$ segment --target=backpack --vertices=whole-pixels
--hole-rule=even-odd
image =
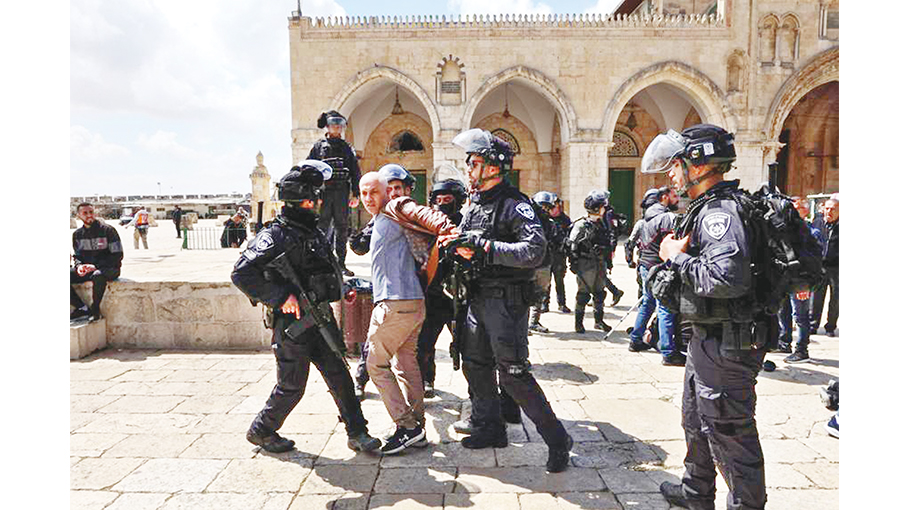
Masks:
[[[800,217],[792,202],[791,198],[765,185],[754,193],[733,193],[734,198],[745,212],[745,218],[752,231],[753,236],[752,255],[754,294],[758,306],[770,313],[777,313],[783,300],[793,293],[810,290],[822,283],[824,278],[823,261],[823,247],[812,233],[809,224]]]

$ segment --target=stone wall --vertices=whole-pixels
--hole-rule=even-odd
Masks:
[[[229,282],[134,282],[117,280],[109,283],[101,307],[106,324],[107,345],[116,348],[211,349],[244,349],[269,347],[271,333],[263,327],[261,306],[253,307],[245,296]],[[86,302],[90,302],[91,283],[77,285],[77,291]]]

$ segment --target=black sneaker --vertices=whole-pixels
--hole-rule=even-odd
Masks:
[[[827,335],[825,336],[832,338],[836,336],[834,330],[826,330],[825,334]]]
[[[343,267],[342,271],[343,275],[347,277],[351,277],[355,276],[355,273],[347,268],[345,267]]]
[[[598,321],[595,321],[595,326],[594,324],[595,329],[602,330],[600,331],[608,332],[612,330],[613,329],[602,320]]]
[[[92,314],[87,307],[81,307],[73,310],[70,315],[70,321],[76,321],[86,318],[84,317],[88,317]]]
[[[367,452],[377,450],[381,445],[381,441],[378,439],[369,435],[366,431],[362,431],[348,437],[347,444],[348,448],[355,451],[360,451]]]
[[[569,464],[569,453],[574,445],[574,441],[570,435],[567,435],[566,443],[563,448],[550,448],[548,459],[546,465],[546,471],[549,473],[557,473],[565,471]]]
[[[504,426],[500,429],[496,430],[478,430],[473,434],[461,440],[462,446],[469,449],[482,449],[491,447],[500,448],[505,448],[508,444],[508,436]]]
[[[435,396],[435,389],[433,384],[431,383],[425,383],[424,386],[424,398],[427,399],[434,398]]]
[[[667,366],[685,366],[687,357],[678,351],[674,351],[669,354],[662,357],[662,365]]]
[[[354,392],[355,397],[360,401],[363,401],[365,398],[364,386],[355,383]]]
[[[453,426],[454,430],[458,433],[470,435],[476,433],[478,429],[469,416],[468,418],[455,422]]]
[[[789,354],[793,352],[791,344],[781,343],[777,343],[779,344],[768,352],[783,353]]]
[[[421,440],[425,439],[425,432],[422,427],[418,426],[412,429],[407,429],[403,427],[398,427],[392,437],[382,446],[381,450],[383,454],[390,455],[398,453],[402,451],[406,448],[413,445]]]
[[[611,304],[611,307],[616,306],[619,302],[624,293],[621,289],[617,293],[613,294],[613,300]]]
[[[264,450],[271,453],[281,453],[289,451],[293,449],[295,444],[293,440],[286,439],[274,432],[267,434],[262,434],[250,429],[246,435],[246,439],[251,443],[260,447]]]
[[[628,350],[632,352],[639,352],[647,350],[651,348],[649,345],[643,342],[634,342],[634,341],[629,344]]]
[[[549,333],[549,332],[548,328],[547,328],[538,322],[529,325],[528,329],[531,331],[542,333]]]
[[[676,506],[684,508],[689,508],[682,485],[683,484],[674,484],[668,481],[661,483],[659,488],[660,492],[668,503],[669,502],[672,506]]]
[[[804,363],[810,361],[808,353],[804,351],[798,350],[786,357],[784,360],[785,363]]]
[[[567,314],[572,313],[572,310],[568,308],[564,303],[563,305],[559,305],[559,312],[562,313]]]

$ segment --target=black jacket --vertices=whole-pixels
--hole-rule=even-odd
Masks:
[[[342,158],[344,167],[348,170],[347,183],[350,187],[348,192],[356,196],[358,193],[359,180],[361,175],[357,158],[355,152],[347,142],[342,139],[325,137],[314,144],[309,154],[308,159],[314,159],[323,161],[329,158]],[[326,182],[327,187],[345,183],[334,178]],[[333,168],[334,172],[338,170]]]
[[[75,264],[91,264],[102,270],[113,269],[120,270],[123,257],[123,247],[116,229],[100,220],[96,219],[89,227],[83,226],[75,230],[72,236]]]
[[[823,263],[824,267],[837,269],[839,266],[839,220],[832,223],[823,223],[822,227],[820,231],[824,240],[823,245]]]
[[[295,289],[292,284],[273,271],[267,269],[266,265],[279,255],[286,252],[291,265],[305,286],[307,278],[317,275],[335,274],[340,280],[340,274],[336,270],[329,257],[332,256],[331,247],[322,232],[316,228],[315,214],[311,223],[299,223],[280,216],[267,227],[260,230],[247,246],[236,263],[231,275],[232,282],[254,302],[261,302],[273,308],[280,308]]]
[[[643,219],[644,221],[639,234],[638,244],[640,248],[639,263],[648,268],[658,265],[662,262],[659,256],[659,249],[662,240],[674,230],[676,215],[665,206],[656,202],[645,211]]]
[[[484,279],[510,281],[528,281],[532,279],[535,268],[540,266],[546,253],[546,241],[541,224],[535,213],[530,200],[505,180],[491,189],[476,194],[465,214],[460,227],[460,232],[479,231],[483,232],[483,237],[493,241],[491,249],[480,271],[480,276]]]

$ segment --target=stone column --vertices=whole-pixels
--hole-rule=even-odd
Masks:
[[[256,157],[257,165],[249,176],[252,182],[251,211],[250,223],[255,224],[259,217],[259,201],[263,202],[263,214],[262,218],[263,222],[270,220],[270,213],[272,206],[270,199],[270,191],[271,183],[270,176],[266,168],[263,164],[263,156],[260,151]]]
[[[441,166],[448,165],[453,165],[462,175],[462,179],[467,182],[466,166],[464,162],[466,156],[463,150],[451,143],[451,136],[448,141],[432,142],[433,158],[433,170],[428,175],[428,186],[432,185],[430,179]]]
[[[742,188],[755,191],[768,180],[767,163],[775,160],[776,152],[768,156],[768,145],[766,141],[746,133],[736,133],[735,147],[737,158],[734,164],[735,169],[728,174],[726,178],[731,179],[740,179]]]
[[[571,218],[576,218],[585,214],[583,203],[585,197],[594,189],[607,189],[608,171],[608,153],[611,143],[606,141],[573,141],[566,144],[562,156],[563,184],[562,188],[563,198],[569,205],[567,213]]]
[[[311,149],[314,144],[325,136],[323,130],[318,128],[298,128],[292,130],[292,164],[296,165],[300,161],[307,159]]]

